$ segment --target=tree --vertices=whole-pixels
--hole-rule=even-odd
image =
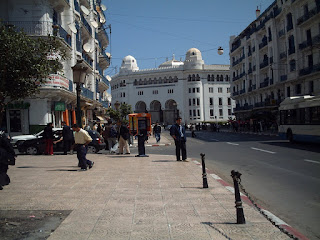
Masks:
[[[27,35],[23,32],[18,30],[12,25],[8,26],[0,22],[0,127],[1,125],[6,104],[13,101],[20,100],[33,95],[37,93],[42,83],[49,78],[51,73],[56,73],[62,70],[62,66],[61,62],[67,58],[66,50],[61,43],[56,37],[50,36],[39,38],[32,37]]]
[[[132,113],[131,105],[123,103],[122,103],[119,110],[117,110],[110,108],[107,109],[107,113],[110,117],[111,118],[115,121],[126,121],[128,114]]]

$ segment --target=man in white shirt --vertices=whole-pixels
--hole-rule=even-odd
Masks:
[[[76,145],[77,156],[81,170],[86,171],[87,169],[87,167],[88,165],[90,170],[95,162],[86,159],[87,149],[88,149],[88,145],[92,140],[92,139],[88,133],[88,132],[79,127],[77,124],[74,124],[72,128],[75,132],[74,136],[75,144],[72,146],[72,150]]]

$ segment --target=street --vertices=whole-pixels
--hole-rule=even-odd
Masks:
[[[319,206],[320,195],[318,189],[320,189],[320,149],[318,145],[297,143],[292,144],[272,136],[262,136],[246,134],[222,132],[219,133],[202,131],[204,132],[197,132],[197,138],[188,138],[187,144],[188,158],[200,160],[200,153],[205,153],[206,167],[231,184],[230,172],[234,169],[242,173],[242,183],[249,194],[255,198],[258,203],[311,239],[320,239],[320,233],[319,227],[320,217],[320,204]],[[174,144],[170,147],[147,148],[148,153],[174,154]]]

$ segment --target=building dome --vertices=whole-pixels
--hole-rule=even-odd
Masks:
[[[196,48],[192,48],[188,50],[186,54],[186,61],[200,61],[202,60],[202,56],[200,50],[199,50]]]
[[[135,70],[139,70],[136,59],[133,56],[129,55],[125,57],[124,57],[122,61],[122,64],[120,70],[129,70],[133,71]]]

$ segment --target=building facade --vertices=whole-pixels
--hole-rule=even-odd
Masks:
[[[237,36],[230,37],[231,85],[232,97],[236,102],[235,114],[238,120],[246,121],[255,120],[259,121],[263,120],[269,123],[278,123],[279,119],[278,109],[279,105],[286,97],[304,95],[320,95],[320,2],[317,0],[292,0],[288,1],[280,0],[276,0],[260,15],[257,9],[257,19],[253,22]]]
[[[182,117],[184,123],[217,122],[225,122],[232,118],[232,110],[234,107],[234,102],[230,96],[230,76],[229,65],[205,65],[200,51],[196,48],[192,48],[187,51],[185,61],[180,61],[173,59],[162,63],[158,68],[139,70],[137,62],[135,58],[131,56],[126,56],[123,60],[119,73],[113,76],[111,81],[112,103],[113,107],[117,103],[126,103],[131,105],[134,112],[149,112],[152,117],[152,122],[158,122],[166,124],[170,124],[174,123],[177,116]]]
[[[104,51],[109,44],[109,38],[105,28],[105,18],[100,1],[96,0],[26,0],[22,1],[16,0],[5,0],[0,2],[0,17],[4,24],[13,25],[19,30],[25,31],[28,35],[37,37],[56,36],[63,44],[67,51],[70,58],[63,62],[63,72],[52,74],[40,88],[40,93],[34,97],[25,99],[19,102],[15,102],[7,104],[6,115],[1,127],[12,135],[20,134],[33,133],[38,131],[44,127],[48,122],[53,122],[55,127],[61,126],[61,121],[65,121],[70,125],[76,122],[76,116],[75,112],[76,102],[76,86],[73,82],[73,74],[72,67],[76,64],[77,60],[83,59],[88,69],[87,71],[86,82],[82,87],[81,96],[81,102],[82,122],[84,125],[100,119],[102,114],[109,105],[106,91],[109,87],[109,82],[103,74],[103,72],[110,64],[110,54]]]

